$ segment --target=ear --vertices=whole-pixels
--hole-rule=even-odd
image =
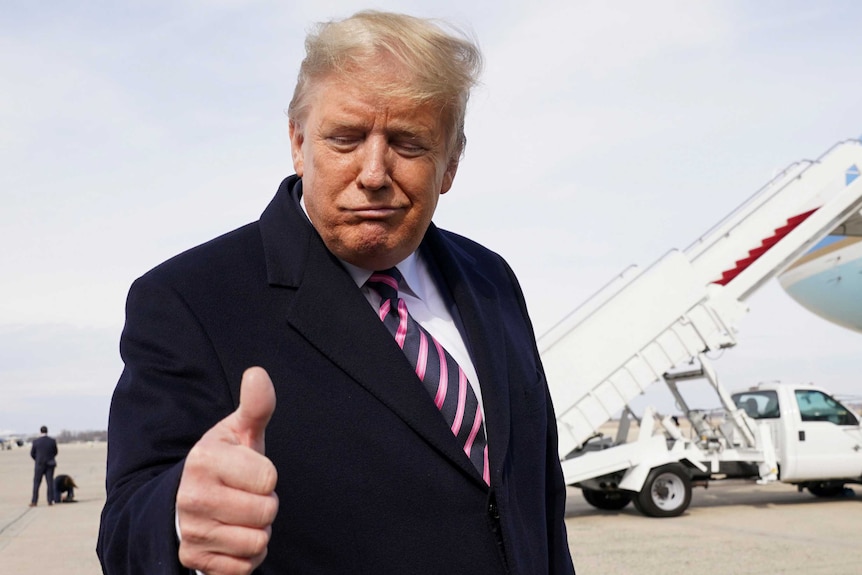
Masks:
[[[447,193],[450,189],[453,183],[459,164],[460,157],[454,155],[449,162],[444,173],[440,193],[441,195]]]
[[[304,156],[302,146],[304,139],[304,134],[302,126],[298,124],[293,120],[290,120],[289,125],[289,132],[291,147],[292,158],[295,172],[299,177],[303,177],[304,165]]]

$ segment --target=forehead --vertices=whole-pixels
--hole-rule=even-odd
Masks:
[[[404,86],[408,83],[396,71],[388,70],[382,76],[376,70],[373,74],[366,71],[328,75],[314,80],[309,87],[305,114],[306,120],[317,125],[333,123],[355,123],[359,124],[376,123],[385,120],[386,125],[412,126],[435,132],[446,132],[445,108],[440,102],[420,100],[407,94],[408,90],[398,90],[397,86]]]

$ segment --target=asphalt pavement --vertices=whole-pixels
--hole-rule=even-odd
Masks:
[[[658,519],[643,517],[631,506],[617,512],[598,511],[586,504],[577,488],[569,488],[566,521],[569,541],[578,575],[742,575],[753,574],[862,575],[862,486],[857,487],[855,496],[832,500],[819,499],[783,483],[761,486],[747,482],[712,482],[708,489],[696,488],[690,509],[678,518]],[[78,485],[76,503],[46,505],[44,483],[37,508],[29,507],[33,468],[29,447],[0,452],[0,572],[4,575],[95,575],[101,572],[95,553],[99,516],[104,503],[105,443],[60,445],[57,473],[71,474]]]

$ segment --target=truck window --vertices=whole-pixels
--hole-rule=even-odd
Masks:
[[[858,425],[858,420],[852,412],[836,400],[822,392],[814,390],[796,390],[795,394],[802,421],[827,421],[837,425]]]
[[[777,392],[770,390],[762,391],[750,391],[737,393],[732,396],[736,406],[744,410],[748,416],[754,419],[768,419],[780,417],[780,412],[777,395]]]

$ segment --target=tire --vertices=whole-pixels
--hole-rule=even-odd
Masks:
[[[673,517],[681,515],[688,507],[691,501],[692,490],[690,477],[685,467],[678,462],[651,469],[642,489],[637,495],[635,501],[636,507],[645,515],[652,517]]]
[[[810,493],[818,497],[825,498],[835,498],[844,495],[844,483],[828,482],[823,482],[816,484],[809,484],[807,487]]]
[[[632,495],[627,492],[619,491],[604,491],[582,488],[582,493],[585,500],[592,506],[598,509],[610,511],[616,511],[625,508],[632,500]]]

